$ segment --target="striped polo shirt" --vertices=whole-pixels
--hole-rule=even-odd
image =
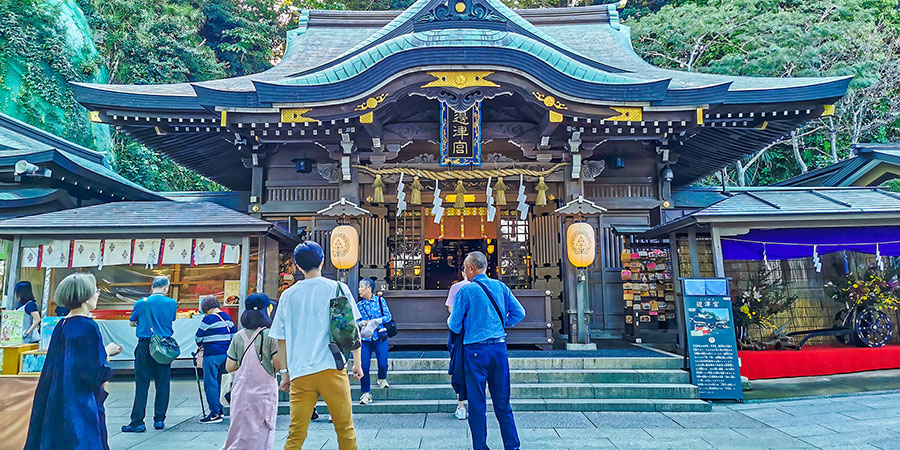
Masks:
[[[231,318],[226,312],[223,311],[216,314],[208,314],[203,317],[201,324],[196,333],[196,341],[198,345],[203,347],[204,357],[208,356],[225,355],[232,339],[237,330]]]

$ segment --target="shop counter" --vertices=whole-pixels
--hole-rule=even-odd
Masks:
[[[137,344],[137,338],[135,334],[136,328],[131,326],[129,320],[108,320],[96,319],[105,345],[111,342],[125,346],[120,354],[110,358],[113,368],[120,368],[131,367],[134,360],[134,351]],[[191,354],[197,350],[197,346],[195,342],[195,335],[201,323],[202,317],[176,319],[173,325],[174,337],[181,349],[181,353],[178,359],[192,360]],[[116,364],[127,361],[131,364]]]

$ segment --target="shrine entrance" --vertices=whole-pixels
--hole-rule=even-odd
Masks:
[[[456,282],[462,280],[463,261],[470,252],[479,251],[485,254],[488,258],[488,264],[487,275],[492,278],[497,278],[497,271],[496,242],[492,239],[441,239],[426,241],[425,270],[425,289],[447,289]]]

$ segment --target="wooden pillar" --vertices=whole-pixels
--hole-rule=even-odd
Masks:
[[[257,279],[256,291],[266,293],[271,299],[277,299],[278,289],[280,264],[278,243],[270,237],[261,235],[258,239],[258,256]]]
[[[245,235],[242,239],[241,248],[240,271],[240,290],[239,294],[240,298],[238,310],[239,310],[238,316],[241,317],[245,309],[244,301],[249,294],[250,249],[250,237]]]
[[[712,224],[710,226],[712,242],[713,259],[716,277],[723,277],[725,276],[723,255],[719,228]]]
[[[678,350],[684,354],[686,347],[686,333],[683,303],[683,295],[681,290],[680,273],[680,263],[678,255],[677,233],[669,233],[669,240],[672,268],[673,281],[675,293],[676,309],[676,321],[678,329]]]
[[[572,316],[578,313],[576,301],[579,287],[578,280],[578,270],[568,262],[567,253],[566,232],[573,219],[567,217],[562,220],[560,231],[560,239],[563,285],[563,309],[566,313],[565,328],[569,338],[569,343],[576,343],[577,330],[571,330]],[[572,179],[572,166],[566,166],[564,170],[564,178],[563,189],[565,201],[570,201],[583,194],[583,186],[582,179]],[[589,298],[584,300],[586,305],[591,302]],[[596,231],[602,236],[601,230]]]
[[[264,201],[263,195],[264,175],[263,167],[259,166],[253,166],[251,169],[251,189],[250,193],[251,199],[251,203],[263,203]]]
[[[696,238],[696,232],[693,228],[688,231],[688,236],[690,256],[692,277],[700,277],[699,255]]]
[[[17,280],[18,270],[20,262],[21,244],[21,236],[18,235],[13,237],[11,253],[7,261],[8,262],[7,269],[7,284],[6,308],[10,310],[15,309],[15,296],[14,291]]]
[[[351,176],[351,181],[342,181],[340,184],[340,196],[353,203],[359,206],[361,201],[358,169],[352,167],[350,172]],[[359,284],[359,262],[355,266],[347,271],[347,283],[352,293],[356,291],[355,287]],[[355,228],[360,232],[360,226],[357,220],[352,220],[349,224]]]

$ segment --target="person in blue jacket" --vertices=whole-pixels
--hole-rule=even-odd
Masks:
[[[361,385],[360,405],[367,405],[373,401],[370,385],[370,365],[373,351],[377,357],[378,372],[377,385],[384,390],[389,387],[387,379],[389,346],[387,332],[383,324],[392,320],[392,316],[386,301],[383,297],[374,294],[375,284],[373,280],[366,278],[360,280],[358,291],[360,298],[357,304],[361,317],[358,321],[361,330],[372,320],[380,322],[370,338],[362,338],[361,360],[363,375],[360,381]]]
[[[84,273],[76,273],[66,277],[59,285],[54,293],[57,302],[70,310],[54,329],[35,393],[26,443],[24,450],[38,450],[61,449],[88,450],[109,449],[104,403],[108,395],[105,387],[113,374],[107,359],[121,352],[123,346],[111,343],[104,347],[99,328],[90,315],[97,305],[98,295],[95,276]]]

